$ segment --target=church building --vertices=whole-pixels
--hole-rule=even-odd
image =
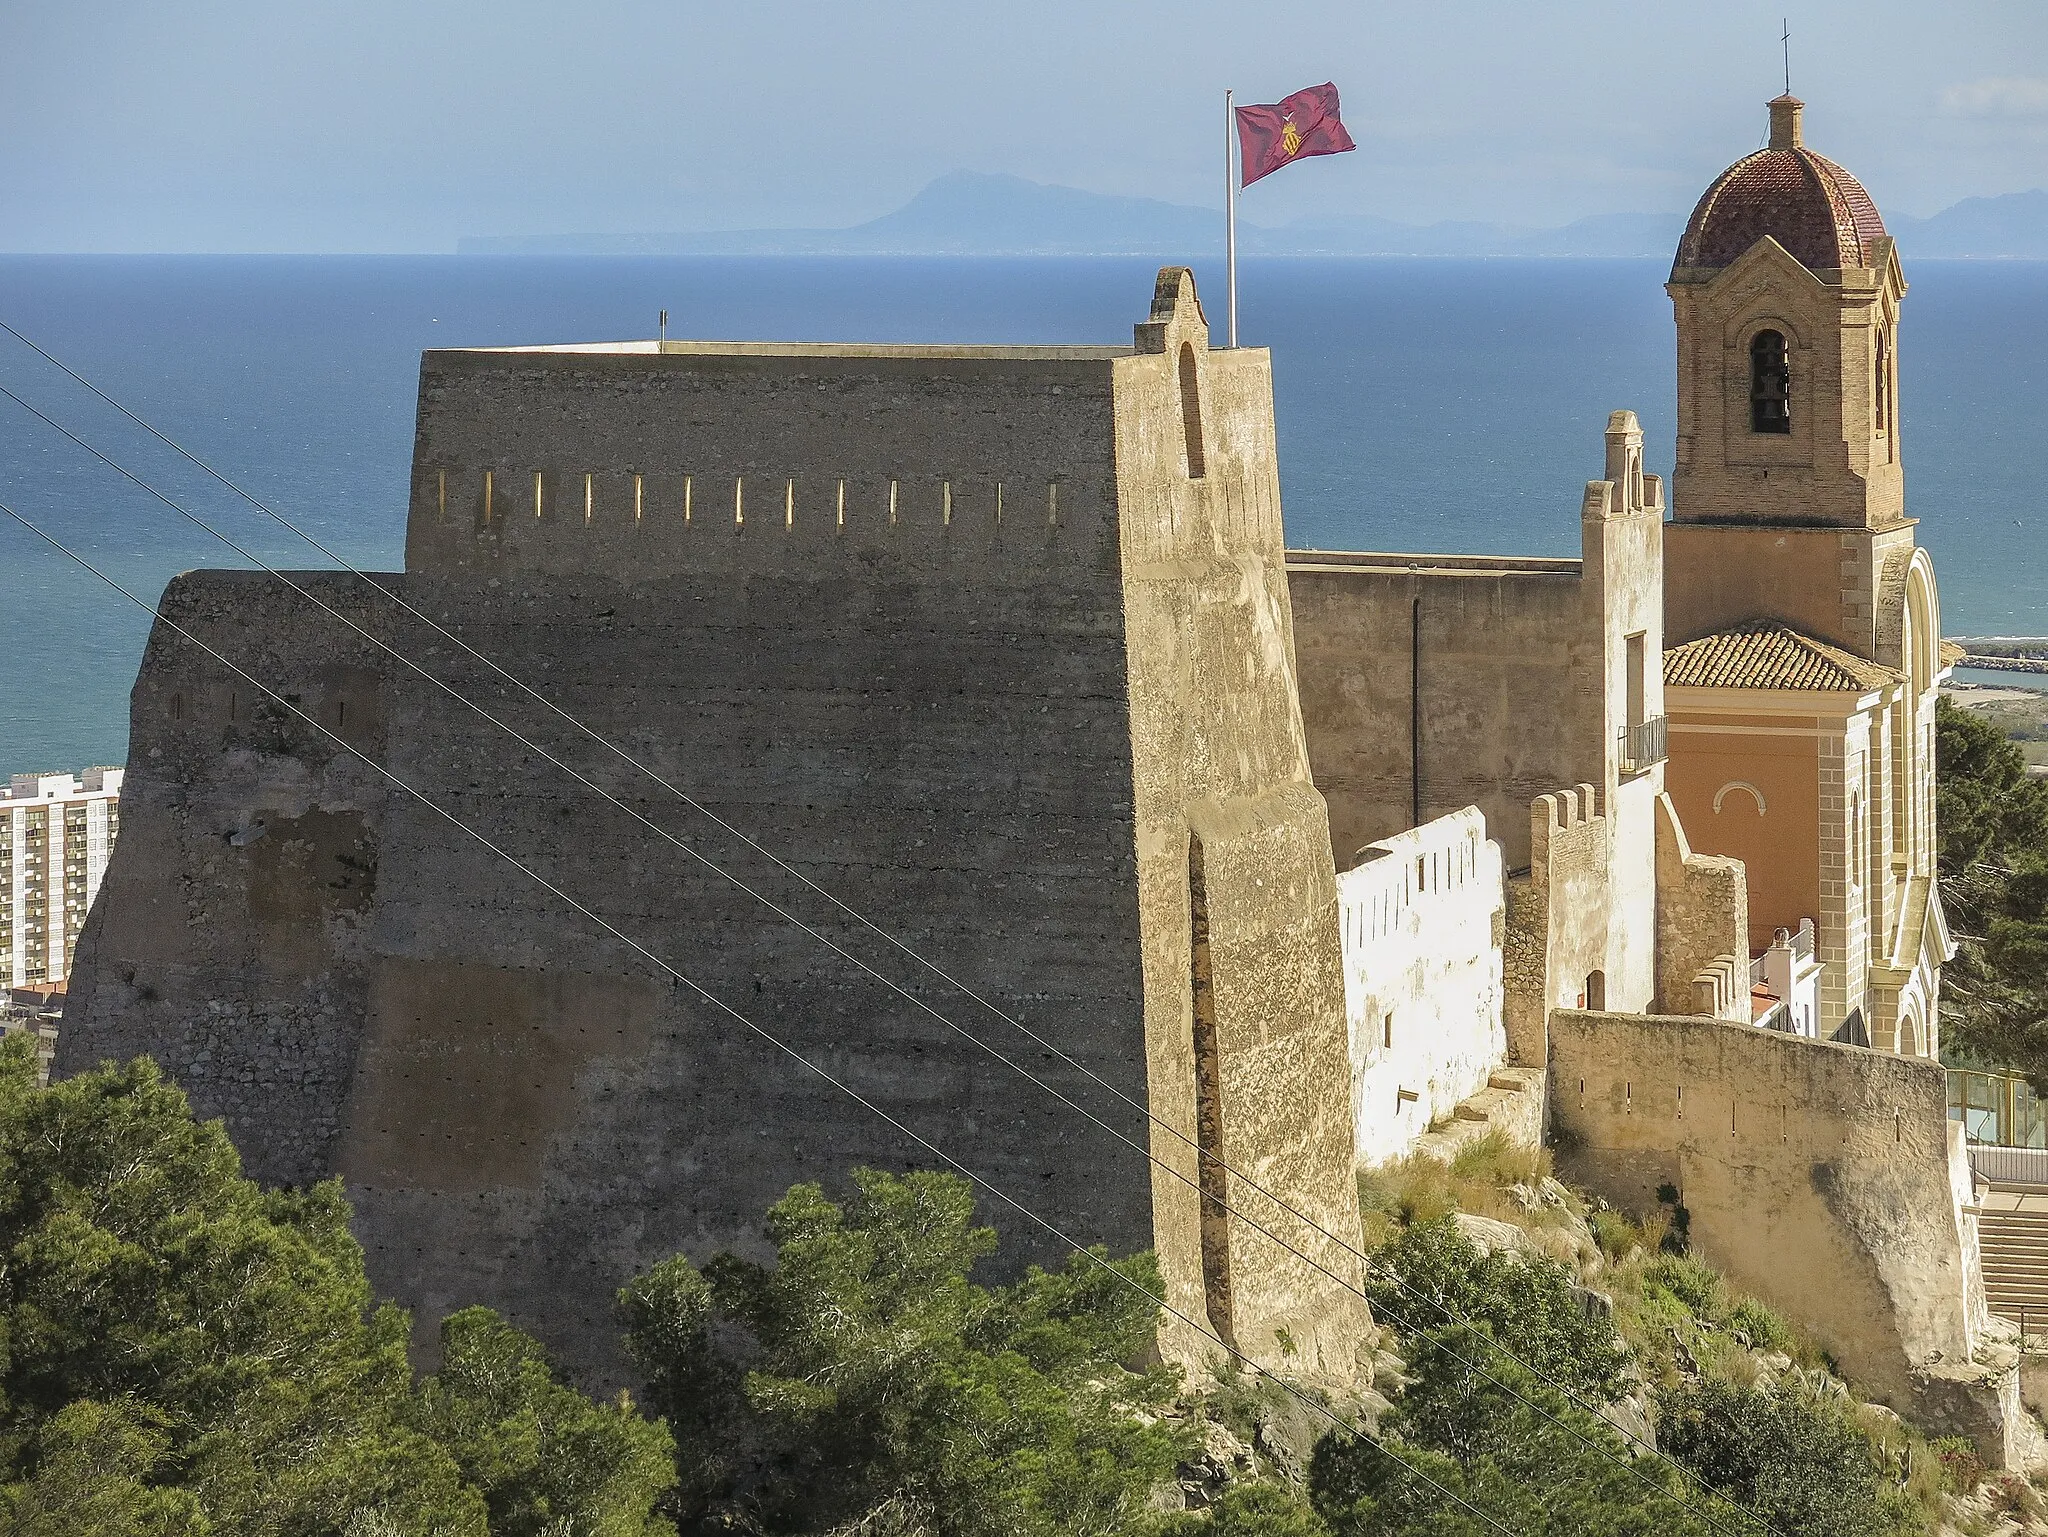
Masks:
[[[1672,520],[1665,532],[1665,700],[1670,719],[1667,787],[1695,849],[1738,857],[1747,865],[1751,951],[1811,920],[1819,980],[1817,1034],[1916,1057],[1936,1056],[1938,975],[1952,948],[1935,885],[1934,718],[1937,684],[1954,657],[1942,651],[1934,571],[1905,506],[1898,410],[1898,325],[1907,283],[1876,206],[1851,173],[1804,145],[1801,102],[1787,95],[1771,101],[1769,146],[1739,160],[1711,184],[1688,221],[1669,282],[1677,323],[1678,425]]]

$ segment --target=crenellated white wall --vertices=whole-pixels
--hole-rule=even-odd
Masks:
[[[1484,818],[1476,807],[1469,807],[1368,846],[1359,866],[1338,876],[1351,1061],[1357,1161],[1374,1165],[1407,1152],[1429,1128],[1486,1085],[1506,1057],[1502,971],[1503,869],[1499,846],[1487,838]]]

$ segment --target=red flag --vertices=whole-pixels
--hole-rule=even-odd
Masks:
[[[1332,82],[1300,90],[1277,104],[1242,106],[1235,108],[1242,161],[1241,186],[1246,186],[1298,159],[1351,151],[1356,146],[1340,120],[1338,91]]]

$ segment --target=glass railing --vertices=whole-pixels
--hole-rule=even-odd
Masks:
[[[2015,1075],[1971,1069],[1951,1069],[1947,1071],[1949,1119],[1961,1121],[1967,1138],[1973,1144],[2017,1148],[2048,1148],[2048,1109],[2026,1080]]]

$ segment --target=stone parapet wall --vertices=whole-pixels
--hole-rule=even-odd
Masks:
[[[1749,946],[1746,871],[1741,860],[1693,853],[1669,796],[1659,794],[1656,805],[1657,873],[1657,1008],[1667,1014],[1706,1014],[1746,1024],[1750,1022]]]
[[[977,357],[854,347],[762,351],[737,345],[732,352],[452,351],[424,355],[406,550],[408,572],[508,577],[517,572],[608,574],[638,584],[680,575],[806,573],[858,580],[864,566],[961,567],[961,580],[1042,585],[1062,567],[1084,574],[1114,563],[1118,526],[1111,404],[1113,361],[1128,349],[985,349]]]
[[[1692,1246],[1703,1258],[1819,1340],[1860,1387],[1931,1429],[1972,1436],[2003,1465],[2016,1380],[2008,1360],[1979,1355],[1985,1322],[1967,1170],[1947,1115],[1944,1074],[1932,1063],[1695,1017],[1631,1016],[1558,1009],[1550,1019],[1550,1123],[1565,1175],[1623,1209],[1643,1213],[1659,1209],[1661,1188],[1687,1209]]]
[[[1338,876],[1357,1156],[1363,1166],[1399,1156],[1486,1084],[1506,1057],[1503,1003],[1504,896],[1500,852],[1476,807],[1467,809],[1367,847],[1364,862]]]

